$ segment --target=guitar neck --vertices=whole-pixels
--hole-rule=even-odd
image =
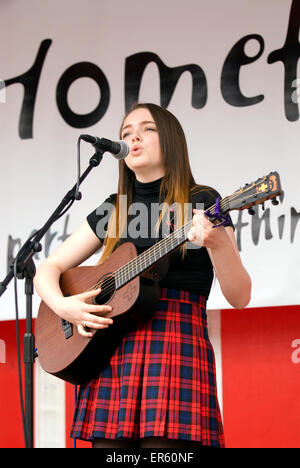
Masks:
[[[192,220],[190,220],[180,228],[176,229],[173,233],[162,239],[156,243],[151,247],[120,268],[115,273],[116,289],[120,288],[137,276],[141,275],[145,271],[153,265],[185,243],[188,239],[188,234],[192,226]],[[215,204],[207,210],[212,214],[214,213]]]
[[[280,179],[278,172],[274,171],[250,184],[246,184],[231,195],[222,199],[217,198],[215,204],[205,210],[205,215],[212,221],[218,219],[218,214],[224,215],[233,210],[240,210],[247,209],[251,215],[255,212],[249,208],[255,205],[263,204],[267,200],[271,200],[274,205],[280,203],[275,199],[282,194]],[[118,289],[145,271],[164,257],[172,252],[188,240],[188,234],[192,226],[192,218],[187,223],[156,243],[148,249],[117,270],[114,275],[116,289]]]

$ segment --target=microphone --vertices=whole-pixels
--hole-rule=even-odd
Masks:
[[[121,140],[117,141],[112,141],[108,139],[95,137],[90,135],[84,134],[80,138],[85,141],[92,144],[95,148],[104,152],[106,151],[111,153],[117,160],[121,160],[125,158],[129,153],[129,147],[126,142]]]

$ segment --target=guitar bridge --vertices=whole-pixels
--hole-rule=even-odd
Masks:
[[[62,328],[65,335],[65,339],[68,339],[73,336],[73,327],[72,323],[69,322],[63,319],[61,320],[62,324]]]

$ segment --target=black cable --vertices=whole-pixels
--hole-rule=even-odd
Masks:
[[[16,256],[14,263],[14,285],[15,305],[16,327],[16,340],[17,354],[18,370],[19,390],[21,410],[24,437],[25,441],[25,447],[29,447],[29,436],[27,432],[26,422],[25,417],[25,411],[23,395],[22,374],[21,366],[20,347],[20,342],[19,319],[18,299],[17,286],[17,262],[18,256],[20,252]]]
[[[17,285],[18,273],[17,269],[18,263],[18,259],[22,251],[22,247],[17,254],[13,262],[14,282],[15,311],[16,323],[16,343],[17,351],[18,373],[19,389],[21,412],[23,429],[25,444],[26,447],[30,447],[29,446],[30,435],[28,433],[26,424],[25,411],[23,391],[22,376],[21,362],[20,341],[19,317],[18,296]],[[27,240],[24,245],[31,241],[40,231],[40,229],[31,235]]]
[[[77,143],[77,179],[76,188],[74,196],[74,199],[79,200],[82,198],[82,194],[79,192],[80,180],[81,167],[80,148],[80,144],[82,137],[83,136],[79,136]]]
[[[18,300],[18,290],[17,286],[18,272],[18,259],[21,253],[24,252],[24,247],[36,237],[41,231],[41,229],[32,234],[27,240],[23,246],[19,251],[16,256],[16,257],[12,263],[11,268],[13,268],[14,280],[14,292],[15,306],[16,328],[16,343],[17,351],[18,373],[19,389],[21,412],[23,429],[25,442],[25,446],[28,447],[30,446],[30,436],[27,429],[25,411],[23,391],[22,374],[21,362],[20,341],[19,313]],[[74,196],[63,210],[63,211],[57,214],[53,222],[57,221],[60,218],[70,209],[75,200],[80,200],[82,196],[79,191],[80,179],[80,146],[81,136],[79,136],[77,144],[77,179],[76,190]],[[34,247],[34,240],[33,245]]]
[[[54,222],[61,218],[70,208],[73,204],[75,200],[76,199],[72,199],[70,202],[62,212],[55,218]]]

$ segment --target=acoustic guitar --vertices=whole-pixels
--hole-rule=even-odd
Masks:
[[[101,287],[99,295],[92,299],[92,303],[112,305],[113,310],[105,315],[114,318],[114,323],[106,329],[96,331],[91,339],[82,336],[77,332],[77,327],[59,317],[42,300],[36,321],[36,340],[39,363],[46,372],[74,384],[82,384],[98,376],[100,371],[107,365],[111,356],[125,335],[136,326],[137,322],[149,319],[156,309],[159,298],[159,282],[168,269],[169,255],[188,240],[188,234],[192,226],[192,219],[139,255],[133,243],[127,242],[118,247],[105,263],[95,266],[81,266],[70,269],[61,275],[60,286],[65,297]],[[230,210],[248,209],[250,214],[254,214],[253,206],[271,199],[273,204],[279,203],[276,197],[282,194],[280,179],[278,172],[271,172],[270,174],[242,187],[231,195],[222,199],[217,199],[215,204],[204,212],[207,217],[222,224]]]

